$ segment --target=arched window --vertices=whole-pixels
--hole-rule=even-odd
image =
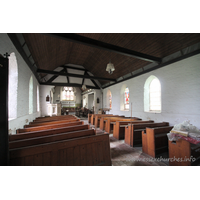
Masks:
[[[112,95],[110,90],[108,89],[106,97],[106,103],[105,108],[113,109],[112,108]]]
[[[150,111],[155,111],[153,110],[160,111],[161,109],[161,89],[159,80],[155,78],[155,79],[152,80],[150,84],[150,93],[149,91],[150,97]]]
[[[112,94],[110,92],[109,97],[109,108],[112,109]]]
[[[33,112],[33,79],[31,75],[29,82],[29,114],[32,114]]]
[[[124,110],[129,110],[129,91],[128,87],[126,87],[124,93]]]
[[[62,96],[62,100],[67,100],[74,101],[74,94],[73,87],[64,87],[63,89]]]
[[[39,86],[37,84],[37,112],[41,111],[40,110],[39,97]]]
[[[161,112],[161,86],[160,82],[158,78],[152,75],[146,80],[144,88],[144,110],[147,112]]]
[[[9,59],[9,79],[8,94],[9,112],[9,119],[13,119],[17,118],[17,99],[18,81],[18,69],[17,60],[14,52],[10,54]]]
[[[130,102],[129,95],[129,89],[127,85],[125,84],[124,83],[121,87],[120,94],[120,110],[123,111],[128,111],[129,109],[129,100]]]

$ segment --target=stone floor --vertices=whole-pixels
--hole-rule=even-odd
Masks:
[[[110,142],[111,156],[112,166],[167,166],[169,165],[168,161],[155,160],[154,158],[146,154],[142,153],[142,148],[141,146],[135,147],[134,148],[129,146],[130,145],[125,144],[124,140],[118,140],[114,138],[112,134],[110,134]],[[160,158],[167,158],[167,154],[163,154],[159,156],[163,156]],[[96,130],[97,134],[101,133],[102,132],[99,128]],[[85,124],[89,124],[88,123],[87,119],[80,119],[83,120]],[[89,126],[92,128],[94,128],[93,124]]]

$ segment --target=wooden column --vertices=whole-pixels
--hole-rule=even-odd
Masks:
[[[0,112],[1,110],[0,117],[0,165],[3,166],[9,165],[9,161],[8,156],[9,156],[8,151],[8,58],[1,57],[1,54],[0,57],[0,95],[1,93],[0,102]]]

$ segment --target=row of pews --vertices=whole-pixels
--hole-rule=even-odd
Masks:
[[[111,115],[89,114],[88,117],[88,122],[95,126],[95,128],[99,128],[107,133],[113,133],[113,137],[119,140],[124,139],[125,143],[133,147],[138,146],[142,146],[142,151],[147,154],[155,158],[158,158],[160,154],[165,153],[169,153],[169,165],[174,166],[185,166],[196,165],[200,160],[200,145],[195,145],[191,144],[187,141],[181,139],[175,142],[171,141],[168,141],[167,133],[168,133],[172,130],[173,126],[170,126],[168,122],[160,122],[156,123],[152,120],[144,121],[139,118],[135,117],[127,117],[115,115],[109,114]],[[192,157],[193,159],[189,159]]]
[[[96,131],[94,129],[90,129],[90,126],[74,116],[70,115],[63,115],[65,116],[43,117],[37,117],[34,121],[29,123],[29,125],[25,125],[23,129],[18,129],[15,135],[9,135],[9,160],[11,166],[110,166],[111,162],[110,151],[109,134],[96,134]]]

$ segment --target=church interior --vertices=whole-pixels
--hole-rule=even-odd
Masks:
[[[199,127],[200,111],[199,101],[200,97],[199,89],[200,81],[199,77],[200,45],[200,34],[194,33],[63,33],[43,34],[39,33],[0,33],[1,91],[3,95],[1,102],[2,109],[1,123],[5,124],[1,128],[1,165],[56,166],[142,166],[182,166],[199,165],[200,135]],[[197,128],[189,131],[188,127]]]
[[[200,96],[200,38],[199,17],[199,2],[194,0],[190,1],[123,1],[39,1],[1,1],[0,62],[0,170],[1,199],[18,199],[22,200],[33,199],[85,199],[89,200],[116,199],[172,199],[198,199],[198,169],[200,158],[200,124],[200,106],[199,102]]]

